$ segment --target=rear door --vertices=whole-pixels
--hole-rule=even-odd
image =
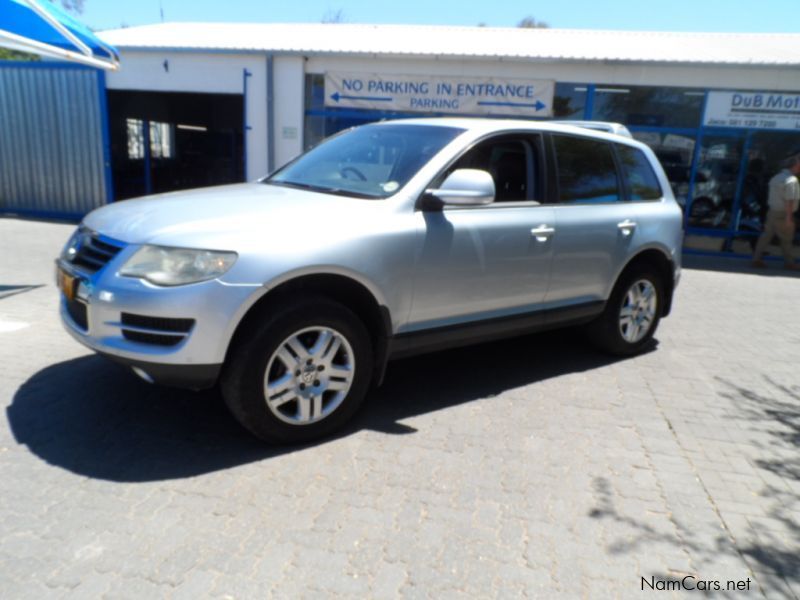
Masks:
[[[601,139],[565,134],[551,134],[550,139],[550,189],[548,195],[555,215],[555,233],[553,237],[553,258],[550,284],[546,299],[548,306],[577,305],[605,300],[618,270],[632,252],[635,230],[639,226],[634,204],[625,201],[625,188],[617,167],[614,144]]]

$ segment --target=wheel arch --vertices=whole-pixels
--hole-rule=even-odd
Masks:
[[[299,295],[323,296],[340,303],[350,309],[363,321],[369,332],[372,341],[375,369],[373,383],[378,386],[382,381],[388,357],[388,348],[392,330],[391,314],[385,303],[380,302],[376,294],[363,283],[351,276],[339,273],[323,272],[324,273],[300,274],[285,279],[273,286],[251,306],[237,324],[227,349],[225,358],[226,362],[232,351],[248,331],[277,305],[288,302]]]
[[[675,285],[674,274],[675,266],[674,262],[666,252],[659,248],[650,247],[639,252],[631,258],[619,272],[614,280],[614,284],[611,288],[612,292],[616,286],[618,281],[627,273],[632,269],[641,267],[645,265],[655,269],[656,273],[661,275],[664,288],[664,304],[662,309],[661,316],[665,317],[669,315],[671,311],[673,294]]]

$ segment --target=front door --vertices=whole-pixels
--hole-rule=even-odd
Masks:
[[[539,308],[547,292],[552,254],[553,209],[540,204],[541,194],[541,143],[536,136],[505,136],[482,142],[469,151],[439,177],[439,182],[456,168],[486,169],[493,177],[496,191],[495,202],[489,205],[469,208],[447,207],[439,211],[419,211],[416,215],[418,247],[413,302],[407,331],[440,327],[529,312]]]

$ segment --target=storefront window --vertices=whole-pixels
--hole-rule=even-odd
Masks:
[[[587,92],[587,86],[569,83],[557,83],[553,103],[553,117],[561,119],[583,119],[586,102]]]
[[[694,183],[692,200],[689,207],[689,225],[702,228],[727,229],[731,226],[744,140],[742,136],[712,136],[703,137]]]
[[[658,158],[668,178],[674,195],[681,207],[685,208],[689,192],[689,184],[691,172],[691,164],[696,140],[690,136],[671,133],[663,133],[634,131],[632,134],[634,138],[650,146]]]
[[[320,74],[307,74],[305,78],[305,109],[307,110],[324,108],[324,76]]]
[[[768,189],[770,179],[783,168],[783,160],[790,155],[800,151],[800,135],[792,133],[761,131],[751,133],[747,154],[747,163],[739,201],[737,214],[735,215],[737,234],[732,243],[731,250],[740,253],[751,253],[754,249],[757,238],[763,228],[768,206]],[[770,255],[780,256],[780,252],[776,245],[767,249]],[[800,238],[795,236],[795,245],[800,247]],[[800,214],[795,214],[796,218],[800,218]]]
[[[595,88],[593,119],[623,123],[630,126],[669,127],[695,128],[700,125],[704,96],[704,92],[695,90],[677,88],[655,87],[609,86]]]

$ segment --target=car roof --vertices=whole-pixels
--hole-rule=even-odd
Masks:
[[[507,131],[542,131],[567,133],[618,141],[624,140],[630,142],[634,141],[625,127],[621,124],[596,121],[534,121],[530,120],[469,117],[437,117],[433,118],[410,118],[381,121],[377,125],[394,124],[421,125],[447,127],[454,127],[478,134]]]

